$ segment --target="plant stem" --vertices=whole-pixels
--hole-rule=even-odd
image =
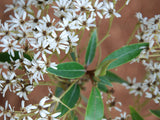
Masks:
[[[132,40],[137,30],[139,29],[140,25],[141,24],[137,23],[133,31],[126,44],[129,45],[129,44]]]
[[[102,42],[103,44],[103,42],[106,38],[110,36],[109,34],[111,29],[112,24],[113,22],[114,16],[112,15],[109,21],[109,25],[108,30],[106,34],[103,38],[102,41],[101,39],[97,45],[97,48]]]

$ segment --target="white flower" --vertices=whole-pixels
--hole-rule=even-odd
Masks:
[[[54,36],[51,36],[54,31],[54,29],[53,28],[49,28],[45,25],[41,24],[38,26],[36,26],[36,27],[38,31],[39,32],[34,32],[34,37],[42,40],[50,39]]]
[[[14,58],[15,54],[14,51],[19,51],[21,46],[16,44],[18,44],[18,41],[13,41],[10,39],[6,40],[8,39],[3,39],[2,43],[3,41],[3,44],[0,44],[0,47],[4,47],[4,50],[3,48],[2,52],[6,52],[7,50],[8,54],[9,54],[13,56]]]
[[[123,83],[121,84],[127,88],[125,89],[131,89],[132,87],[136,82],[136,78],[133,78],[133,80],[129,77],[127,77],[128,83]]]
[[[24,26],[26,23],[26,19],[27,13],[25,12],[19,13],[21,12],[16,13],[18,12],[14,12],[14,16],[15,16],[14,18],[11,14],[10,17],[11,20],[6,20],[10,23],[11,29],[16,28],[22,26]]]
[[[61,113],[62,112],[58,112],[50,115],[48,115],[44,118],[38,118],[38,120],[49,120],[47,119],[54,120],[60,120],[55,117],[58,117]]]
[[[18,3],[18,8],[15,10],[18,12],[30,12],[31,14],[32,10],[30,7],[33,1],[34,0],[27,0],[27,2],[23,0],[18,0],[17,5]]]
[[[21,99],[22,97],[26,100],[29,100],[27,96],[28,92],[32,92],[34,90],[34,86],[32,85],[23,85],[23,84],[16,89],[17,94]]]
[[[142,24],[146,24],[147,22],[147,17],[144,17],[143,19],[142,13],[138,12],[137,14],[136,12],[136,16],[140,23]]]
[[[51,48],[54,52],[56,50],[59,55],[60,53],[60,49],[63,50],[65,50],[68,45],[69,45],[68,40],[68,33],[65,31],[64,31],[59,34],[61,35],[53,34],[52,32],[52,36],[54,36],[54,39],[50,39],[49,41],[50,45],[50,50]]]
[[[7,112],[10,112],[6,109],[8,109],[8,101],[9,100],[5,101],[5,107],[0,106],[0,112],[1,110],[0,117],[2,117],[3,115],[4,119],[5,120],[7,120],[6,116],[7,117],[9,113]]]
[[[102,20],[103,17],[100,11],[101,10],[103,9],[103,2],[99,2],[99,0],[96,0],[93,7],[94,11],[94,15],[96,16],[96,13]]]
[[[104,5],[103,10],[104,10],[103,14],[104,14],[106,19],[111,17],[111,15],[115,15],[117,17],[121,17],[121,15],[115,11],[117,10],[114,9],[114,5],[113,2],[106,3],[108,2],[104,1]]]
[[[10,120],[15,120],[19,119],[19,118],[14,110],[14,106],[12,110],[12,108],[10,104],[9,105],[9,110],[10,108],[8,115],[6,116],[10,118]]]
[[[0,85],[1,83],[4,87],[3,90],[2,94],[3,92],[3,97],[4,97],[7,90],[10,89],[8,90],[12,91],[11,87],[13,84],[13,87],[16,82],[16,80],[14,80],[15,75],[16,77],[15,73],[6,72],[8,73],[6,75],[3,71],[2,74],[3,79],[1,80],[0,81]]]
[[[36,15],[28,14],[28,16],[30,19],[26,24],[32,28],[33,29],[38,25],[39,25],[40,18],[41,16],[42,10],[38,10]]]
[[[32,1],[32,5],[33,5],[37,8],[39,8],[44,9],[47,5],[52,4],[53,4],[53,0],[34,0]]]
[[[46,117],[49,113],[50,114],[51,113],[46,110],[45,109],[49,107],[51,104],[46,104],[45,106],[45,102],[49,99],[46,97],[45,97],[41,99],[38,106],[37,107],[37,112],[36,110],[35,114],[39,113],[42,118]]]
[[[69,46],[66,48],[65,53],[67,54],[69,52],[70,48],[74,47],[78,45],[77,42],[79,40],[78,35],[75,35],[75,32],[73,32],[69,34],[68,38]]]
[[[147,95],[144,97],[149,98],[153,99],[156,104],[158,104],[160,101],[160,92],[158,87],[154,87],[156,88],[154,89],[153,93],[148,92],[144,93]]]
[[[50,26],[52,30],[53,28],[54,30],[54,25],[53,27],[54,23],[55,19],[54,18],[51,22],[51,19],[49,15],[48,14],[45,16],[43,16],[43,19],[39,20],[39,22],[49,28]]]
[[[142,86],[143,88],[142,83],[135,83],[131,88],[129,93],[132,94],[136,95],[134,96],[140,95],[141,97],[143,93],[143,89]]]
[[[1,39],[3,42],[3,39],[11,39],[13,35],[14,37],[14,34],[10,31],[12,31],[11,26],[10,28],[7,22],[4,22],[4,26],[2,23],[1,27],[2,27],[0,31],[0,36],[2,36],[2,39]]]
[[[58,6],[53,6],[51,7],[55,9],[55,12],[60,11],[65,11],[63,12],[70,11],[71,11],[70,6],[72,2],[72,0],[57,0],[55,1],[57,5]]]
[[[59,25],[58,28],[55,29],[58,31],[64,31],[64,29],[67,33],[68,32],[72,30],[80,29],[80,27],[79,27],[73,22],[69,21],[69,19],[63,18],[63,21],[59,22],[58,25]]]
[[[96,27],[96,24],[94,22],[95,20],[93,12],[92,12],[89,18],[88,19],[86,13],[85,13],[80,17],[78,18],[82,25],[83,26],[89,31],[90,29],[90,27]]]
[[[56,66],[58,65],[54,62],[50,62],[52,61],[48,60],[45,54],[42,54],[42,56],[43,60],[39,60],[37,61],[40,66],[42,66],[43,70],[43,73],[44,71],[46,74],[47,70],[46,72],[47,67],[50,67],[54,69],[58,69],[57,68]]]
[[[83,12],[88,11],[86,10],[92,11],[93,9],[90,1],[88,0],[75,0],[75,2],[73,3],[76,8],[75,11],[76,11],[79,12],[77,11]]]
[[[113,120],[127,120],[129,116],[130,117],[131,116],[126,114],[128,113],[124,112],[124,113],[120,113],[120,117],[117,117]]]
[[[12,0],[12,4],[7,5],[9,4],[5,5],[7,7],[4,12],[5,13],[11,10],[15,9],[18,4],[18,1],[16,0]]]
[[[109,107],[109,111],[113,110],[111,109],[113,108],[118,111],[121,112],[121,109],[116,106],[116,104],[119,104],[121,106],[122,105],[121,102],[116,102],[115,99],[116,101],[115,97],[111,96],[111,100],[107,100],[106,102],[108,107]]]
[[[37,42],[33,43],[31,43],[31,47],[32,45],[33,47],[36,51],[39,51],[35,54],[38,54],[38,56],[41,54],[46,54],[44,53],[51,54],[53,53],[48,49],[49,47],[47,46],[50,46],[48,40],[46,39],[38,39]]]

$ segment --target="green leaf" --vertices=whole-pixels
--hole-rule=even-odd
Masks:
[[[101,85],[102,84],[104,84],[112,87],[113,86],[110,81],[111,80],[107,79],[106,75],[104,76],[99,77]]]
[[[99,89],[95,87],[93,87],[89,98],[87,107],[85,116],[85,120],[101,120],[103,118],[104,112],[104,107],[102,99],[100,93]]]
[[[55,94],[56,97],[58,97],[64,92],[62,88],[60,87],[56,87]]]
[[[72,79],[80,77],[84,75],[85,74],[85,70],[83,66],[80,64],[76,62],[68,62],[64,63],[58,64],[57,69],[50,68],[52,67],[47,68],[47,71],[60,77],[65,78]]]
[[[74,84],[66,94],[62,97],[61,101],[70,108],[73,108],[77,102],[80,96],[80,87],[76,84]],[[58,109],[60,109],[61,115],[62,117],[69,109],[68,108],[61,104],[59,104]]]
[[[149,44],[147,43],[138,43],[136,44],[128,45],[121,48],[113,52],[105,58],[102,62],[104,62],[108,60],[112,60],[115,59],[115,61],[114,61],[108,66],[108,70],[111,69],[112,69],[128,62],[137,57],[143,49],[140,48],[144,47],[148,47]]]
[[[160,118],[160,110],[150,110],[151,113],[159,118]]]
[[[75,52],[71,52],[70,54],[73,61],[76,61],[76,57]]]
[[[112,84],[110,84],[114,82],[121,83],[128,83],[128,82],[124,80],[112,72],[111,71],[107,71],[105,76],[100,76],[99,78],[102,83],[108,85],[108,86],[112,86]]]
[[[108,89],[105,84],[104,85],[101,81],[99,82],[98,83],[98,88],[102,91],[106,93],[108,92]]]
[[[104,76],[106,73],[108,66],[115,60],[107,60],[101,63],[100,64],[97,68],[95,72],[95,76],[97,77],[100,76]]]
[[[97,43],[97,33],[96,29],[95,29],[92,34],[90,39],[89,42],[87,49],[85,59],[85,63],[87,67],[89,65],[89,63],[90,65],[93,60],[95,56],[96,49]]]
[[[13,57],[6,52],[0,52],[0,62],[6,62],[10,63],[11,62],[10,57],[15,61],[15,60],[19,59],[18,51],[13,52],[15,53],[15,56]],[[30,56],[28,54],[24,53],[24,55],[23,53],[24,57],[31,61],[32,60]]]
[[[135,109],[131,106],[130,107],[130,112],[132,119],[133,120],[144,120]]]

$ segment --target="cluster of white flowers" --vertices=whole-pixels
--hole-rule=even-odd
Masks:
[[[160,44],[159,45],[160,41],[160,15],[156,15],[153,17],[149,19],[147,17],[143,17],[142,14],[143,13],[137,13],[136,16],[137,17],[139,22],[138,24],[140,27],[140,29],[138,30],[136,35],[135,36],[138,40],[140,42],[144,42],[149,43],[149,47],[148,48],[144,48],[144,49],[141,53],[139,57],[139,59],[147,59],[154,53],[158,52]]]
[[[146,68],[147,75],[144,81],[142,82],[136,82],[136,78],[135,77],[132,81],[128,76],[128,85],[127,83],[123,83],[123,85],[127,88],[125,89],[129,89],[131,91],[128,93],[133,94],[136,96],[139,95],[142,96],[144,93],[146,98],[153,99],[156,104],[157,102],[157,105],[160,101],[160,89],[159,91],[160,83],[160,64],[157,62],[150,61],[148,64],[144,59],[142,62],[143,64]]]
[[[32,91],[34,87],[32,85],[34,81],[38,84],[38,81],[43,80],[43,74],[46,73],[46,68],[51,67],[55,69],[57,64],[53,61],[51,63],[51,56],[55,53],[60,54],[62,49],[67,54],[74,47],[78,45],[77,42],[79,39],[77,32],[79,30],[85,29],[90,30],[91,27],[96,27],[95,21],[97,14],[102,19],[104,14],[105,18],[110,18],[112,14],[120,18],[120,14],[115,11],[113,2],[105,2],[107,1],[100,2],[97,0],[93,3],[88,0],[57,0],[54,2],[51,0],[43,1],[45,0],[13,0],[13,5],[7,5],[5,12],[12,10],[14,11],[14,15],[10,15],[10,20],[5,21],[1,26],[0,31],[1,42],[0,47],[2,47],[2,52],[7,52],[10,56],[10,60],[12,64],[10,64],[7,62],[1,64],[3,68],[9,70],[7,73],[2,72],[0,87],[4,97],[8,87],[11,92],[13,87],[18,96],[22,97],[26,100],[28,100],[27,93]],[[20,67],[25,71],[24,75],[29,79],[29,82],[25,79],[19,77],[15,72]],[[50,16],[55,16],[53,20],[46,11],[50,8],[55,12]],[[18,57],[16,61],[12,60],[16,55],[15,51],[18,51]],[[24,56],[27,55],[33,56],[31,60],[28,59]],[[37,8],[37,10],[32,9],[33,6]]]
[[[20,120],[18,119],[25,120],[33,120],[32,117],[36,116],[40,116],[36,119],[39,120],[59,120],[55,117],[58,117],[61,113],[62,112],[52,113],[52,110],[46,110],[51,106],[51,102],[47,103],[46,102],[50,100],[50,98],[46,96],[44,97],[40,100],[39,104],[35,105],[30,104],[26,106],[25,107],[25,102],[23,99],[21,102],[21,110],[19,111],[15,111],[13,106],[12,108],[10,104],[9,105],[7,100],[5,103],[5,107],[0,106],[0,117],[4,116],[4,120],[7,120],[5,119],[10,118],[10,120]]]
[[[136,35],[135,36],[138,40],[140,42],[149,43],[149,44],[148,48],[141,48],[143,49],[139,57],[138,58],[133,60],[133,62],[138,61],[138,62],[141,61],[142,63],[146,68],[146,72],[147,74],[144,81],[138,82],[136,82],[136,78],[135,77],[132,81],[128,76],[128,84],[124,83],[123,84],[126,88],[130,90],[129,92],[130,94],[134,94],[136,97],[137,95],[141,96],[145,93],[145,97],[148,98],[153,99],[155,103],[159,103],[160,101],[160,92],[159,88],[160,82],[160,66],[158,57],[160,56],[159,52],[160,46],[160,15],[156,15],[153,17],[149,19],[147,17],[143,17],[142,14],[143,13],[137,13],[136,16],[138,19],[138,24],[140,28],[138,30]]]
[[[112,110],[113,109],[114,109],[119,112],[120,112],[120,116],[113,118],[115,119],[109,118],[109,120],[111,119],[114,120],[129,120],[127,119],[131,116],[125,112],[121,112],[123,111],[118,107],[122,106],[122,103],[121,102],[117,102],[116,99],[117,98],[112,95],[110,97],[111,98],[107,100],[106,103],[108,107],[109,111],[107,112],[111,112]],[[102,120],[107,120],[105,119],[104,119]]]

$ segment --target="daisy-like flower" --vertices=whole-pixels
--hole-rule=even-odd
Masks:
[[[85,13],[80,17],[79,18],[80,23],[81,21],[82,26],[84,26],[89,32],[90,28],[91,27],[95,27],[97,26],[93,23],[95,20],[94,15],[93,11],[88,19],[86,13]]]
[[[121,17],[121,15],[115,11],[117,10],[114,9],[114,5],[113,2],[107,2],[104,0],[103,13],[104,14],[106,19],[111,17],[111,15],[115,15],[117,17]]]
[[[22,49],[18,52],[19,58],[20,59],[15,60],[14,66],[14,70],[18,69],[20,66],[25,67],[25,65],[31,65],[31,62],[26,58],[24,56]]]
[[[130,117],[129,113],[128,116],[126,112],[122,113],[120,113],[120,117],[117,117],[113,120],[128,120],[129,116]]]
[[[10,111],[9,109],[8,118],[9,116],[10,120],[15,120],[19,119],[18,115],[15,113],[14,108],[13,106],[13,109],[9,103],[9,107]]]
[[[116,102],[116,98],[112,96],[111,95],[111,100],[107,100],[106,103],[108,105],[109,109],[110,112],[113,108],[118,111],[121,112],[121,109],[116,106],[116,104],[119,104],[121,107],[122,103],[120,102]]]
[[[25,12],[19,13],[21,12],[14,12],[14,16],[15,16],[14,18],[11,14],[10,17],[11,20],[7,20],[8,23],[9,21],[11,28],[10,26],[11,29],[16,28],[22,26],[24,26],[26,23],[26,19],[27,13]]]
[[[55,29],[58,31],[64,31],[64,29],[67,33],[68,32],[72,30],[80,29],[80,27],[79,27],[72,22],[68,20],[70,19],[63,18],[63,21],[59,22],[58,23],[58,28]]]
[[[34,90],[34,86],[32,85],[26,85],[20,84],[22,85],[17,88],[16,89],[17,94],[16,92],[17,96],[19,96],[21,99],[23,97],[25,100],[29,100],[27,96],[28,92],[32,92]]]
[[[132,87],[136,82],[136,78],[133,78],[133,80],[129,77],[127,77],[128,83],[123,83],[121,84],[127,88],[125,89],[131,89]]]
[[[25,106],[25,101],[23,99],[21,102],[21,110],[23,114],[28,113],[31,111],[28,112],[28,111]],[[34,120],[29,116],[25,116],[24,115],[23,120]]]
[[[54,25],[53,27],[55,19],[51,20],[50,16],[47,14],[47,15],[42,17],[44,18],[39,21],[39,22],[49,28],[51,27],[51,29],[54,29]]]
[[[60,120],[56,118],[62,113],[60,112],[58,112],[50,115],[46,115],[48,116],[44,118],[38,118],[38,120]]]
[[[16,40],[16,38],[18,38],[19,43],[23,46],[24,45],[28,42],[26,41],[33,40],[33,38],[29,38],[29,34],[32,33],[32,30],[26,26],[23,26],[22,28],[22,25],[20,30],[19,28],[17,35],[16,33],[17,37],[14,39]]]
[[[27,23],[26,22],[27,26],[29,26],[33,29],[35,29],[36,26],[39,25],[39,22],[41,15],[42,10],[38,10],[37,14],[36,15],[28,14],[28,16],[30,19]]]
[[[1,27],[2,27],[0,31],[0,36],[3,38],[0,40],[7,39],[13,38],[11,37],[15,35],[11,32],[12,30],[9,26],[7,22],[4,22],[4,26],[2,23]]]
[[[145,79],[143,83],[142,82],[143,86],[143,92],[144,92],[152,88],[152,81],[148,79]]]
[[[67,16],[66,12],[62,11],[57,11],[57,9],[54,13],[54,15],[60,19],[60,21],[64,21],[62,20],[67,17]]]
[[[70,25],[74,26],[74,29],[81,29],[81,25],[80,27],[81,23],[79,20],[79,19],[82,15],[83,14],[78,14],[74,11],[75,12],[67,12],[66,18],[64,18],[71,22]],[[63,20],[62,19],[62,21],[63,21]]]
[[[145,92],[146,96],[144,97],[148,98],[153,99],[156,104],[158,104],[160,101],[160,92],[158,87],[155,87],[153,92],[152,93],[150,92]]]
[[[42,80],[40,79],[44,80],[43,75],[43,67],[42,65],[41,67],[39,63],[38,65],[37,58],[34,58],[31,63],[32,65],[32,67],[31,68],[27,68],[27,71],[31,72],[33,75],[33,77],[35,80]],[[37,82],[39,81],[35,81]],[[35,57],[35,56],[34,55],[34,57]]]
[[[75,11],[77,11],[78,13],[78,11],[82,12],[91,11],[93,10],[93,8],[90,1],[88,0],[75,0],[75,2],[73,3],[76,8]]]
[[[46,104],[45,106],[45,103],[48,99],[49,98],[45,97],[41,99],[39,103],[39,104],[36,109],[37,109],[35,112],[36,115],[38,112],[43,119],[45,117],[49,114],[51,113],[47,111],[46,108],[47,108],[52,104]]]
[[[8,109],[8,101],[5,102],[5,107],[0,106],[0,112],[1,110],[0,115],[1,118],[3,115],[4,119],[5,120],[7,120],[7,117],[9,113],[7,112],[9,112]]]
[[[69,34],[68,39],[69,45],[66,49],[65,53],[67,54],[69,52],[70,48],[74,47],[78,45],[77,42],[79,39],[78,35],[75,35],[75,32],[73,32]]]
[[[157,62],[150,61],[149,63],[146,63],[146,61],[141,62],[144,63],[142,64],[146,66],[146,70],[150,72],[151,73],[153,78],[156,79],[154,78],[159,77],[160,79],[160,64]]]
[[[8,90],[12,91],[11,87],[14,86],[15,82],[16,84],[16,80],[13,78],[16,76],[15,73],[6,72],[8,73],[6,75],[3,71],[2,73],[2,79],[0,81],[0,85],[1,83],[4,87],[3,88],[2,94],[3,92],[3,97],[4,97],[7,90],[10,89]]]
[[[134,94],[135,96],[139,95],[142,96],[143,94],[143,87],[142,83],[135,83],[131,88],[129,93],[132,94]]]
[[[37,61],[39,65],[40,63],[40,66],[43,66],[43,72],[48,72],[46,71],[47,67],[50,67],[54,69],[58,69],[57,68],[56,66],[58,65],[54,62],[50,62],[52,61],[48,60],[45,54],[42,54],[42,56],[43,60],[39,60]]]
[[[8,52],[8,54],[12,55],[14,58],[15,54],[14,51],[19,51],[21,46],[16,44],[18,44],[18,41],[13,41],[10,39],[3,39],[2,42],[4,44],[0,44],[0,47],[4,47],[5,48],[1,51],[4,52]]]
[[[50,38],[54,36],[51,36],[54,31],[54,29],[53,28],[49,28],[45,25],[41,24],[38,25],[40,26],[36,26],[36,27],[38,31],[39,32],[34,32],[34,37],[42,40],[50,39]]]
[[[53,0],[33,0],[32,5],[33,5],[37,8],[44,9],[47,5],[52,4],[53,4]]]
[[[139,21],[139,23],[144,24],[142,25],[147,24],[147,19],[149,18],[145,17],[143,19],[142,13],[138,12],[137,14],[136,12],[136,16]]]
[[[7,5],[9,4],[5,5],[6,7],[5,11],[3,12],[5,13],[11,10],[17,9],[16,8],[18,4],[18,1],[16,0],[12,0],[12,4]]]
[[[18,3],[17,7],[18,6],[16,10],[18,12],[30,12],[31,14],[32,10],[31,7],[30,7],[32,2],[34,1],[32,0],[27,0],[27,2],[23,0],[18,0],[17,5]]]
[[[54,36],[54,38],[49,40],[50,46],[50,50],[51,48],[54,52],[56,50],[59,55],[60,53],[60,48],[62,50],[66,50],[66,47],[69,45],[68,40],[68,33],[65,31],[64,31],[59,34],[61,35],[53,34],[52,32],[52,36]]]
[[[95,16],[98,15],[102,20],[103,17],[101,12],[100,12],[103,8],[103,2],[99,2],[99,0],[96,0],[93,7],[93,11]]]
[[[56,12],[59,11],[65,11],[63,12],[71,11],[70,6],[72,2],[72,0],[57,0],[55,1],[57,5],[58,6],[52,6],[52,8],[54,8]]]
[[[49,50],[49,46],[50,46],[48,41],[47,40],[47,39],[42,40],[44,39],[38,39],[38,41],[37,42],[33,44],[32,42],[31,45],[33,48],[34,49],[39,52],[36,53],[38,57],[40,54],[46,54],[44,53],[51,54],[52,54],[51,50]]]

